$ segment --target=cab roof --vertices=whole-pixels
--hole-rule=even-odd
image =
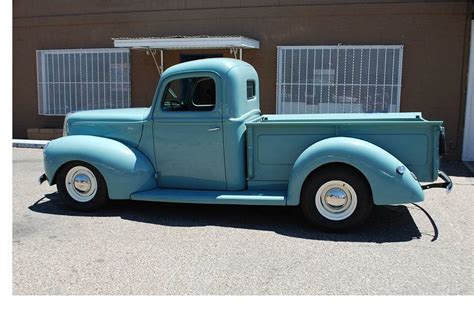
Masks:
[[[233,68],[240,66],[244,66],[254,68],[249,64],[240,60],[232,58],[208,58],[187,62],[181,63],[168,68],[163,72],[162,77],[166,77],[171,76],[177,74],[188,72],[200,72],[211,71],[215,72],[219,74],[225,74]]]

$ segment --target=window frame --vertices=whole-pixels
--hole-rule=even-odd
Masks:
[[[64,116],[68,113],[85,110],[106,109],[127,108],[131,107],[131,73],[130,50],[125,48],[94,48],[90,49],[68,49],[36,50],[36,57],[38,114],[44,116]],[[114,71],[112,71],[114,65],[121,64],[120,68],[116,66]],[[121,92],[116,88],[121,85]],[[57,105],[55,98],[59,96]],[[98,72],[95,67],[100,68]],[[121,80],[116,76],[120,75]],[[112,99],[113,94],[116,100]],[[53,94],[53,100],[50,99]],[[121,102],[117,102],[119,98]],[[113,75],[115,80],[112,80]]]
[[[384,99],[385,87],[390,86],[391,96],[397,103],[391,104],[386,104],[383,98],[383,107],[387,108],[389,112],[399,112],[401,104],[401,95],[403,71],[403,45],[312,45],[310,46],[277,46],[277,66],[276,97],[277,113],[281,114],[296,113],[341,113],[352,112],[359,113],[388,112],[386,111],[366,111],[370,108],[377,109],[377,100],[378,88],[382,87]],[[387,62],[387,50],[393,50],[392,76],[396,73],[396,81],[392,78],[392,84],[378,83],[378,73],[375,77],[375,84],[371,83],[372,77],[370,71],[370,67],[367,71],[367,82],[365,83],[360,79],[358,84],[352,77],[352,82],[347,82],[345,77],[343,83],[337,76],[340,70],[339,60],[334,60],[339,57],[339,50],[345,50],[346,55],[348,50],[352,50],[352,57],[360,53],[360,58],[358,59],[360,75],[362,75],[363,51],[368,51],[377,50],[377,59],[381,50],[385,50],[384,61]],[[304,72],[307,76],[310,68],[302,63],[301,52],[306,50],[306,61],[311,60],[309,52],[313,50],[312,54],[314,59],[313,66],[313,74],[316,73],[316,62],[320,63],[316,58],[316,51],[320,50],[318,58],[324,58],[324,54],[325,50],[332,52],[333,60],[326,65],[327,60],[321,60],[320,71],[325,70],[324,66],[332,66],[336,63],[335,67],[325,68],[328,70],[334,70],[336,78],[335,82],[319,83],[309,81],[306,76],[306,81],[302,82],[300,78],[294,80],[294,68],[290,70],[290,82],[283,81],[283,78],[287,79],[287,75],[284,65],[288,60],[282,54],[288,54],[286,50],[293,50],[291,54],[294,52],[299,52],[298,62],[291,67],[298,67],[298,72]],[[290,101],[286,101],[287,94],[286,87],[297,85],[299,90],[300,85],[305,87],[304,98],[307,98],[309,92],[307,87],[311,86],[309,90],[313,91],[313,96],[319,89],[319,94],[323,96],[323,86],[328,86],[327,91],[324,91],[324,98],[331,96],[331,86],[336,87],[336,94],[331,98],[336,98],[336,102],[330,102],[328,97],[328,103],[306,103],[306,99],[301,102],[298,96],[298,101],[295,100],[293,95],[290,96]],[[366,103],[361,103],[362,99],[360,93],[357,105],[363,111],[353,111],[352,106],[354,101],[346,102],[347,94],[342,97],[343,101],[338,101],[341,97],[337,92],[337,87],[345,88],[357,86],[364,87],[367,93]],[[372,95],[368,91],[373,89],[374,86],[374,96],[375,101],[372,103],[367,102]],[[342,108],[343,111],[335,111],[329,112],[330,105],[335,109]],[[343,60],[344,74],[347,72],[345,66],[352,65]],[[371,64],[370,55],[364,57],[368,58],[367,65]],[[327,105],[327,112],[322,111],[323,105]],[[387,75],[387,70],[384,68],[384,81]],[[345,111],[347,105],[351,106],[350,111]],[[293,111],[293,105],[296,105],[296,111]],[[398,54],[398,60],[394,59],[396,54]],[[293,64],[293,55],[291,55],[291,61]],[[354,74],[354,67],[352,67],[352,74]],[[321,79],[323,79],[323,74],[321,71]],[[300,111],[301,106],[305,111]],[[376,64],[378,68],[378,58]],[[322,87],[317,90],[317,86]],[[314,111],[317,106],[318,111]],[[300,90],[297,95],[300,96]]]

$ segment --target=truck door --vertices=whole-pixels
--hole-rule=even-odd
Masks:
[[[223,137],[222,114],[222,98],[221,85],[216,74],[203,74],[198,76],[186,77],[174,77],[163,82],[164,90],[158,93],[157,103],[155,107],[153,127],[155,154],[158,183],[160,187],[169,188],[216,190],[226,189]]]

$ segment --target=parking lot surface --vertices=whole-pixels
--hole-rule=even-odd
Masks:
[[[62,205],[57,195],[55,186],[37,185],[37,179],[42,173],[42,150],[13,148],[13,295],[48,294],[133,294],[158,295],[221,294],[473,294],[473,252],[474,176],[460,163],[448,163],[442,167],[454,180],[454,191],[449,195],[442,189],[432,189],[426,192],[426,200],[418,204],[376,207],[366,225],[351,233],[335,234],[320,232],[307,225],[297,208],[169,204],[122,201],[114,201],[103,210],[92,213],[83,213],[71,210]]]

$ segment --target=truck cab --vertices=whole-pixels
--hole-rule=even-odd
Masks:
[[[423,190],[434,185],[420,185],[419,181],[433,183],[440,175],[444,182],[440,186],[450,189],[452,184],[448,176],[438,170],[444,137],[442,122],[424,120],[420,113],[366,114],[261,115],[258,73],[251,65],[239,60],[224,58],[214,58],[183,63],[169,68],[162,74],[151,107],[114,110],[99,110],[79,112],[66,116],[64,137],[50,142],[44,150],[45,175],[41,179],[57,185],[60,197],[71,207],[83,210],[94,210],[103,206],[108,199],[125,199],[166,202],[255,205],[301,205],[303,212],[311,223],[323,229],[340,230],[351,228],[365,221],[373,205],[398,204],[424,200]]]
[[[155,165],[158,175],[158,186],[165,188],[199,189],[206,190],[244,190],[246,186],[245,163],[245,122],[252,118],[259,116],[258,77],[256,72],[249,64],[232,59],[220,59],[221,63],[215,63],[214,58],[200,61],[185,63],[172,67],[164,73],[157,90],[150,116],[153,122],[153,136],[155,152]]]

